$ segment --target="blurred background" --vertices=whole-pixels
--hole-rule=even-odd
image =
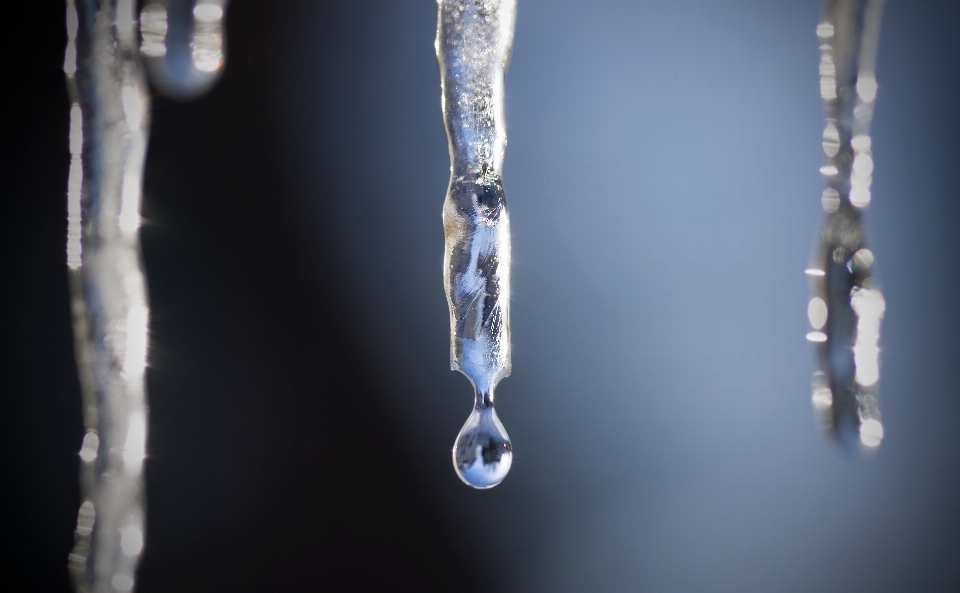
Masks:
[[[785,592],[960,591],[960,402],[956,371],[960,355],[960,115],[960,4],[888,1],[881,38],[873,142],[876,167],[868,225],[887,305],[881,338],[885,441],[874,459],[848,458],[817,432],[809,400],[813,353],[807,340],[805,268],[821,216],[821,140],[816,1],[568,2],[520,0],[506,106],[509,138],[503,179],[512,214],[514,372],[498,388],[498,411],[515,445],[514,469],[493,491],[470,491],[453,473],[449,451],[473,401],[467,379],[448,370],[448,316],[441,280],[441,206],[450,173],[434,49],[435,1],[334,2],[233,0],[227,16],[229,58],[224,77],[210,95],[189,104],[156,98],[144,185],[142,242],[151,298],[147,534],[138,591],[222,592],[298,590]],[[2,380],[0,582],[4,591],[69,591],[66,563],[79,506],[78,453],[83,433],[69,313],[65,257],[68,103],[62,69],[65,34],[63,2],[10,2],[2,14],[3,77],[0,242]]]

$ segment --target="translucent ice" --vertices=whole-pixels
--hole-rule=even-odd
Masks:
[[[511,52],[516,0],[440,0],[436,48],[441,75],[442,105],[451,158],[451,178],[443,210],[445,237],[444,282],[450,312],[451,334],[451,368],[467,375],[479,395],[474,411],[460,435],[454,449],[454,463],[458,473],[469,485],[484,489],[502,481],[513,459],[508,439],[492,407],[494,389],[500,380],[510,374],[509,294],[510,248],[509,218],[501,180],[501,168],[506,140],[503,113],[504,76]]]

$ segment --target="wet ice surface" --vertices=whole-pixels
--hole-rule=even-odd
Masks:
[[[506,139],[503,117],[503,81],[512,43],[515,1],[440,1],[436,46],[441,75],[443,116],[451,155],[451,178],[443,209],[445,239],[444,282],[450,314],[451,336],[451,367],[469,377],[479,406],[467,421],[454,449],[454,466],[464,482],[479,489],[494,486],[504,478],[512,463],[511,447],[492,407],[494,390],[501,379],[511,373],[509,314],[510,233],[508,213],[500,173]]]
[[[877,90],[875,68],[882,0],[828,0],[824,6],[824,17],[815,30],[820,44],[820,90],[825,116],[822,147],[827,160],[821,169],[827,184],[820,201],[827,214],[807,272],[812,289],[808,312],[811,329],[806,337],[817,345],[819,368],[813,379],[812,403],[824,427],[846,450],[875,449],[884,436],[877,400],[877,386],[879,379],[879,328],[886,306],[873,272],[874,257],[867,244],[862,211],[870,204],[873,164],[869,131]]]

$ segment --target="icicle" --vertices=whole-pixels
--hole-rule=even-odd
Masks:
[[[139,63],[133,0],[67,2],[68,43],[64,67],[72,100],[70,132],[71,162],[68,185],[68,225],[67,254],[77,362],[81,383],[86,431],[80,450],[82,503],[79,510],[74,547],[68,563],[77,592],[128,591],[133,588],[144,537],[144,505],[142,471],[147,435],[144,377],[147,351],[148,306],[138,238],[142,172],[149,122],[147,91]]]
[[[862,211],[870,204],[873,164],[869,131],[877,90],[875,65],[883,0],[826,0],[823,18],[816,31],[820,44],[820,92],[824,107],[825,121],[822,146],[827,160],[820,170],[827,182],[820,201],[827,215],[807,273],[812,287],[808,315],[811,326],[807,339],[817,344],[820,368],[814,375],[812,401],[825,427],[848,449],[876,449],[883,437],[883,427],[877,403],[879,372],[879,328],[886,304],[873,273],[874,255],[867,247]]]
[[[165,70],[154,63],[155,83],[177,97],[196,97],[215,83],[223,62],[222,19],[227,0],[169,1],[147,4],[141,13],[143,44],[139,43],[134,0],[67,0],[67,44],[64,67],[72,102],[70,114],[70,165],[67,196],[67,266],[69,271],[76,357],[82,392],[86,432],[80,450],[82,503],[79,510],[74,546],[68,562],[77,592],[130,591],[135,587],[135,571],[145,542],[143,473],[148,427],[145,387],[149,310],[139,242],[141,187],[149,124],[149,103],[140,54],[154,61],[166,55]],[[175,66],[182,57],[167,40],[168,26],[165,6],[175,4],[181,9],[192,7],[192,14],[179,11],[168,28],[184,37],[193,24],[190,48],[189,68]]]
[[[476,488],[491,488],[503,480],[512,464],[512,445],[493,408],[494,390],[499,381],[510,374],[509,295],[510,249],[509,218],[501,180],[501,168],[506,140],[503,103],[504,77],[511,51],[516,5],[515,0],[440,0],[436,46],[441,75],[442,106],[451,159],[451,178],[443,210],[445,237],[444,280],[451,320],[451,368],[468,376],[474,388],[474,409],[458,436],[453,451],[453,463],[458,474],[465,483]]]

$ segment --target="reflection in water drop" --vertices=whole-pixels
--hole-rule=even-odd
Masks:
[[[500,483],[508,473],[512,464],[512,446],[508,436],[495,411],[491,398],[481,398],[490,402],[477,404],[457,437],[453,450],[453,463],[458,476],[468,485],[480,489],[490,488]]]

